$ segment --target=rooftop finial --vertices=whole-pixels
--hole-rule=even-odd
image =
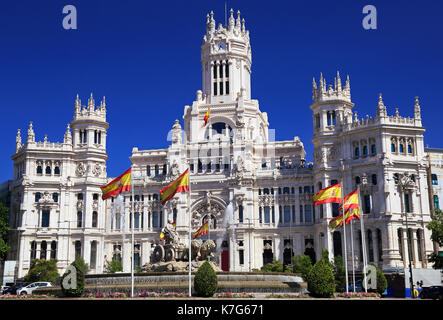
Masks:
[[[73,143],[72,142],[72,137],[70,128],[70,124],[68,122],[67,126],[66,131],[64,135],[64,143],[67,144]]]
[[[386,111],[386,107],[383,102],[382,97],[382,93],[379,93],[379,98],[377,112],[376,112],[378,116],[385,116],[387,115]]]
[[[16,143],[16,154],[19,151],[22,145],[21,130],[19,129],[17,130]]]
[[[417,119],[421,119],[421,108],[419,103],[419,99],[417,95],[415,98],[414,111],[414,118]]]
[[[242,31],[244,34],[245,30],[245,20],[246,19],[242,18]]]
[[[241,21],[240,16],[240,12],[238,9],[237,13],[237,17],[235,27],[237,28],[241,28]]]
[[[33,124],[31,120],[29,124],[27,139],[27,142],[35,142],[35,134],[33,128]]]
[[[93,110],[95,105],[95,103],[92,92],[91,93],[90,98],[88,100],[88,109]]]
[[[337,90],[340,91],[342,90],[341,80],[340,75],[338,70],[337,73]]]
[[[231,7],[230,11],[229,24],[229,31],[232,31],[235,25],[235,20],[233,16],[234,11]]]

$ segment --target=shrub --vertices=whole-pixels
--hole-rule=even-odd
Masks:
[[[59,276],[57,268],[57,260],[45,260],[43,259],[41,260],[36,259],[32,261],[30,269],[28,273],[24,278],[24,282],[34,282],[41,281],[54,283]]]
[[[113,259],[111,262],[107,261],[106,260],[105,271],[107,273],[113,273],[121,271],[123,271],[123,266],[121,261],[116,259]]]
[[[80,297],[84,291],[85,281],[85,275],[88,270],[88,265],[84,261],[82,257],[78,256],[72,264],[70,265],[75,268],[75,274],[72,274],[73,271],[69,270],[70,268],[66,270],[62,277],[61,282],[61,286],[62,292],[64,296],[73,297]],[[74,275],[76,281],[74,286],[72,282],[72,278]],[[65,282],[65,278],[69,276],[70,277]]]
[[[217,289],[217,275],[208,261],[205,261],[199,268],[195,275],[194,280],[194,286],[197,296],[204,297],[212,297]]]
[[[335,288],[335,281],[332,269],[329,263],[325,259],[321,259],[315,263],[315,264],[309,272],[307,281],[308,283],[308,290],[310,294],[316,297],[324,297],[328,298],[333,296]]]
[[[338,292],[344,292],[346,288],[346,278],[344,262],[342,257],[340,256],[336,256],[335,258],[334,256],[333,267],[333,271],[335,282],[335,291]]]
[[[312,267],[312,263],[310,257],[306,255],[298,255],[293,258],[293,272],[301,275],[302,278],[306,281],[307,281],[308,275]]]
[[[273,260],[272,262],[265,265],[261,267],[261,271],[266,272],[283,272],[283,263],[277,260]]]

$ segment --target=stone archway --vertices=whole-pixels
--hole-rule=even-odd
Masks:
[[[211,221],[215,227],[216,231],[221,225],[224,217],[224,213],[227,205],[223,200],[217,197],[212,196],[211,192],[207,191],[204,197],[199,198],[195,202],[191,207],[192,218],[191,221],[191,225],[193,229],[200,227],[204,221],[205,218],[211,217]]]

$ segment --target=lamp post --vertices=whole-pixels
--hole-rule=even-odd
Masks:
[[[409,207],[407,211],[405,200],[406,190],[406,189],[413,184],[413,182],[408,174],[404,173],[406,174],[402,174],[402,176],[398,181],[400,187],[401,187],[402,191],[403,201],[404,205],[403,206],[405,218],[406,230],[407,235],[406,236],[408,251],[409,266],[410,278],[409,276],[410,286],[411,298],[414,298],[414,286],[412,268],[412,256],[410,238],[410,234],[408,224],[408,215]]]

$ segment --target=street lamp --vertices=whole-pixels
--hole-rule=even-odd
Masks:
[[[410,239],[410,233],[408,225],[408,213],[405,206],[406,205],[405,200],[406,189],[409,188],[414,185],[414,184],[409,175],[410,174],[404,173],[398,180],[399,186],[401,187],[402,191],[403,200],[404,206],[403,204],[404,211],[406,228],[407,236],[406,241],[407,239],[408,251],[409,265],[410,279],[409,277],[410,284],[411,298],[414,298],[414,286],[412,268],[412,255]]]

